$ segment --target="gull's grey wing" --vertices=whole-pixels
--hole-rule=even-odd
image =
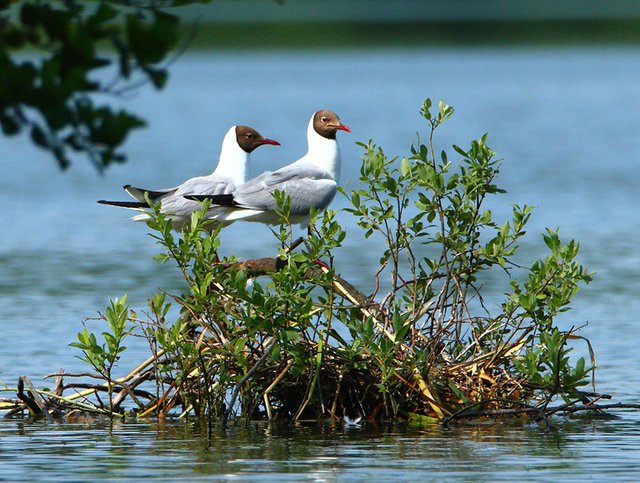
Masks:
[[[178,198],[189,194],[214,195],[230,194],[235,191],[236,187],[230,179],[211,176],[204,176],[192,178],[180,185],[175,193]]]
[[[140,202],[145,202],[145,191],[151,201],[174,204],[176,202],[172,198],[180,198],[189,194],[213,195],[232,194],[235,190],[235,186],[231,180],[224,178],[217,178],[210,175],[191,178],[180,185],[176,187],[158,190],[149,190],[128,185],[123,187],[133,198]]]
[[[307,215],[312,207],[321,210],[326,208],[333,198],[337,190],[337,184],[328,172],[309,165],[291,165],[272,172],[267,172],[249,181],[237,189],[234,195],[234,201],[239,207],[256,210],[274,211],[277,206],[273,196],[274,190],[281,190],[291,198],[291,215]]]
[[[234,192],[236,188],[231,180],[209,176],[203,176],[190,179],[178,187],[174,193],[161,199],[162,203],[161,208],[162,212],[168,214],[180,217],[186,217],[190,216],[192,212],[200,210],[201,206],[199,202],[184,198],[188,195],[221,195],[230,194]]]

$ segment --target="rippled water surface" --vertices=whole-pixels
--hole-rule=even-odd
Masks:
[[[70,372],[82,367],[67,344],[74,339],[84,317],[95,315],[113,297],[127,293],[132,306],[142,309],[157,286],[177,293],[183,288],[177,270],[151,261],[157,250],[144,225],[130,223],[124,211],[95,204],[98,198],[120,199],[125,182],[151,188],[171,186],[188,177],[212,171],[221,138],[232,123],[248,124],[282,143],[282,148],[265,147],[254,152],[251,174],[292,161],[304,153],[307,118],[318,108],[333,108],[353,132],[339,136],[343,154],[342,185],[356,181],[361,149],[353,142],[373,139],[391,155],[405,155],[422,126],[418,113],[423,98],[443,99],[458,109],[437,140],[441,147],[462,144],[489,131],[489,143],[504,161],[499,183],[509,191],[491,203],[497,219],[507,215],[513,203],[537,205],[523,252],[528,260],[544,251],[539,233],[547,226],[561,227],[561,234],[581,240],[583,264],[597,273],[595,282],[577,297],[574,310],[563,316],[562,325],[586,325],[582,333],[592,341],[598,358],[597,387],[622,402],[640,402],[638,331],[640,308],[640,105],[640,48],[516,49],[391,50],[271,53],[202,53],[184,56],[175,66],[168,89],[159,94],[144,90],[123,101],[148,119],[151,127],[134,135],[127,146],[131,160],[99,177],[82,159],[66,174],[23,139],[0,139],[0,206],[3,231],[0,243],[0,380],[12,386],[23,373],[42,386],[41,376],[63,367]],[[449,479],[594,479],[605,476],[632,479],[638,476],[640,420],[635,413],[619,413],[623,419],[561,422],[558,432],[546,433],[539,428],[467,426],[445,431],[389,427],[345,431],[341,426],[253,427],[213,435],[210,440],[188,424],[163,425],[131,423],[108,428],[89,423],[49,424],[0,419],[0,479],[51,478],[76,481],[101,478],[238,476],[280,479]],[[341,275],[369,291],[379,244],[363,241],[345,213],[340,221],[352,233],[336,258]],[[223,252],[243,257],[270,256],[277,249],[263,226],[235,224],[224,231]],[[135,340],[127,354],[132,366],[146,355],[144,344]],[[488,299],[498,301],[504,285],[490,281],[486,287]]]
[[[383,481],[438,481],[455,478],[468,480],[573,481],[612,479],[632,481],[640,472],[640,448],[638,422],[625,417],[625,421],[601,421],[581,420],[562,423],[556,431],[546,432],[537,427],[485,426],[466,426],[445,430],[436,428],[421,430],[404,426],[370,427],[359,429],[344,429],[340,425],[301,424],[291,427],[254,424],[207,436],[206,431],[189,424],[116,423],[112,426],[101,426],[94,423],[54,424],[0,421],[0,462],[3,480],[24,480],[26,476],[50,480],[81,481],[107,478],[204,479],[295,481],[301,480],[328,481],[340,479]]]

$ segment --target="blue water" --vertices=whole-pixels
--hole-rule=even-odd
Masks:
[[[482,49],[351,50],[332,52],[201,53],[183,56],[173,67],[169,86],[160,94],[144,88],[119,102],[150,120],[150,127],[133,135],[126,147],[131,161],[100,176],[82,159],[67,173],[58,172],[54,162],[23,139],[0,139],[0,210],[3,229],[0,248],[0,380],[13,387],[21,373],[30,376],[38,386],[47,384],[40,377],[63,367],[69,372],[83,368],[68,346],[86,317],[93,317],[113,297],[126,294],[135,308],[142,309],[157,286],[177,294],[184,288],[177,269],[151,261],[157,250],[144,225],[128,222],[128,212],[95,204],[97,198],[123,199],[123,183],[159,189],[212,170],[223,135],[231,124],[247,124],[282,143],[282,148],[262,147],[252,156],[251,175],[290,162],[304,153],[306,125],[312,112],[320,108],[334,109],[353,132],[339,135],[343,156],[342,185],[355,184],[362,150],[354,142],[374,139],[390,155],[406,155],[418,131],[425,132],[418,113],[423,98],[443,99],[458,109],[452,121],[442,129],[436,143],[443,148],[467,142],[489,131],[489,143],[504,161],[499,183],[509,191],[491,203],[497,219],[507,215],[513,203],[537,205],[522,251],[527,261],[545,252],[540,234],[546,226],[561,227],[562,236],[581,240],[582,262],[597,274],[594,283],[578,295],[574,308],[560,322],[566,326],[587,324],[582,331],[596,349],[598,390],[612,393],[618,402],[640,402],[638,331],[640,308],[640,132],[640,48]],[[467,427],[452,432],[423,434],[390,428],[349,433],[307,428],[310,440],[278,430],[267,438],[264,430],[221,436],[222,455],[209,447],[187,426],[160,428],[145,423],[98,429],[93,423],[48,426],[0,420],[0,479],[28,472],[39,478],[50,472],[59,479],[96,478],[103,474],[86,469],[94,466],[115,477],[162,476],[171,479],[188,467],[189,474],[240,474],[264,472],[261,476],[319,479],[350,478],[428,478],[464,477],[468,479],[590,477],[609,475],[633,478],[640,458],[638,415],[627,411],[622,420],[571,423],[557,436],[540,435],[540,429]],[[346,213],[339,218],[351,235],[336,257],[339,272],[366,292],[371,290],[379,242],[364,242]],[[277,251],[268,229],[259,225],[234,224],[224,231],[222,251],[244,257],[271,256]],[[125,373],[147,354],[143,340],[133,340],[120,372]],[[497,303],[504,285],[497,282],[486,287],[489,298]],[[256,449],[240,456],[231,453],[243,444]],[[65,462],[56,456],[73,447],[73,458]],[[577,344],[577,353],[586,354],[586,346]],[[140,447],[156,449],[153,457]],[[343,199],[336,199],[334,207],[344,206]]]
[[[181,480],[306,481],[443,481],[452,479],[470,481],[569,481],[636,480],[640,470],[638,426],[627,422],[578,421],[562,423],[557,432],[545,433],[536,428],[503,426],[467,426],[449,430],[408,428],[404,426],[369,427],[365,429],[346,430],[339,425],[323,424],[301,424],[291,427],[274,427],[264,424],[255,424],[208,437],[206,432],[193,425],[142,423],[115,424],[111,427],[94,424],[68,424],[0,423],[0,461],[3,481],[16,481],[35,478],[66,481],[124,480],[143,478],[171,481]]]

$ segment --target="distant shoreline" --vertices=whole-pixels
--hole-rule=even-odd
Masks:
[[[594,20],[520,20],[421,22],[395,22],[391,23],[369,22],[315,22],[311,23],[293,22],[259,23],[185,23],[182,27],[184,37],[194,37],[189,47],[202,49],[216,47],[247,49],[282,48],[329,48],[381,46],[395,47],[433,45],[561,45],[584,44],[640,44],[640,19],[598,19]]]

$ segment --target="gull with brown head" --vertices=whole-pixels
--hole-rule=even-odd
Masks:
[[[246,126],[239,125],[231,127],[225,136],[222,145],[218,163],[214,171],[210,175],[191,178],[176,187],[158,190],[150,190],[127,185],[123,187],[135,201],[115,201],[99,200],[98,203],[126,208],[142,212],[131,219],[135,221],[144,221],[149,220],[151,211],[145,197],[145,192],[152,202],[161,204],[161,211],[172,223],[173,229],[180,230],[183,225],[190,222],[191,214],[200,209],[200,203],[184,197],[191,194],[207,195],[230,195],[246,181],[246,172],[250,154],[257,148],[264,145],[281,145],[277,141],[265,138],[253,128]]]

